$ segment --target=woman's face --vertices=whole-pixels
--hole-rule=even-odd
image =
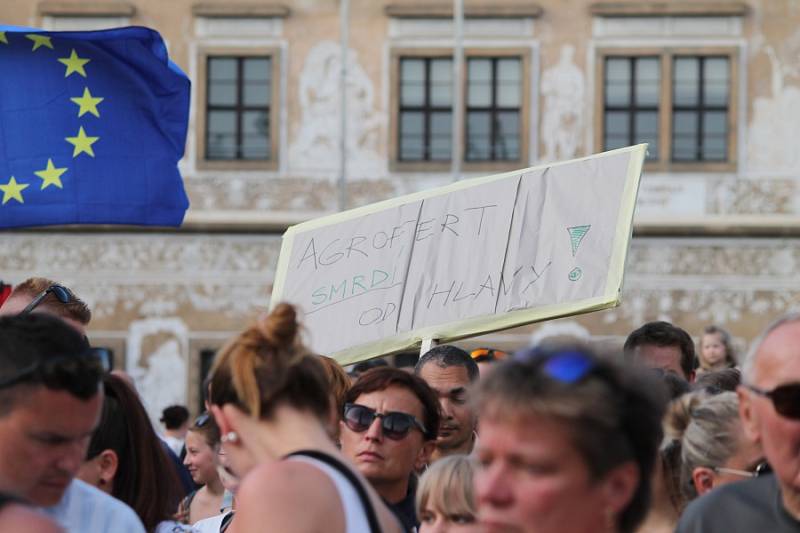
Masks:
[[[419,516],[420,524],[419,533],[482,533],[487,530],[477,522],[477,517],[470,513],[448,513],[442,510],[440,505],[430,499],[422,508]]]
[[[477,453],[479,466],[474,478],[479,522],[490,532],[510,531],[530,533],[586,533],[598,531],[609,526],[609,504],[603,482],[593,482],[583,458],[574,446],[567,426],[563,422],[540,416],[528,416],[520,420],[505,420],[492,416],[481,417]]]
[[[207,443],[201,434],[192,431],[188,431],[185,442],[186,450],[186,454],[184,462],[193,480],[199,484],[205,484],[217,477],[217,474],[214,450]]]
[[[701,357],[707,366],[712,367],[719,365],[725,362],[727,356],[725,346],[722,341],[721,334],[717,333],[703,334],[701,345]]]

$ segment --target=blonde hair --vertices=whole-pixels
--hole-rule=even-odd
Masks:
[[[472,459],[466,455],[453,455],[441,459],[433,463],[420,478],[416,493],[416,508],[418,517],[429,504],[449,515],[467,515],[475,517],[477,512],[474,495],[473,486],[474,464]]]
[[[283,303],[277,305],[271,313],[262,317],[232,340],[218,352],[211,369],[209,400],[214,405],[233,404],[255,418],[266,419],[270,418],[276,406],[284,404],[313,413],[322,421],[328,419],[330,406],[329,388],[323,367],[316,357],[303,346],[299,334],[299,325],[295,308],[289,304]]]
[[[664,419],[665,432],[668,437],[680,443],[680,480],[681,492],[686,499],[692,499],[698,496],[692,480],[692,473],[695,468],[703,466],[711,468],[723,466],[731,456],[735,454],[740,444],[742,432],[738,409],[738,396],[733,392],[725,392],[710,396],[703,392],[696,392],[682,396],[672,402]]]
[[[336,411],[340,416],[344,406],[346,395],[351,386],[351,381],[344,369],[335,359],[325,356],[319,356],[319,361],[322,363],[330,388],[331,397],[335,404]]]

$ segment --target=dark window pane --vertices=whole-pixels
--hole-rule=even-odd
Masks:
[[[703,159],[710,160],[723,160],[727,159],[727,140],[728,134],[727,117],[727,113],[723,112],[705,112],[703,116]]]
[[[236,58],[209,58],[208,63],[208,100],[210,105],[236,105],[237,67]]]
[[[697,114],[693,112],[675,111],[673,117],[673,159],[681,161],[689,161],[698,159],[698,125]]]
[[[711,106],[727,106],[729,97],[729,87],[730,83],[729,62],[728,58],[718,58],[710,57],[705,59],[704,64],[704,96],[705,104]]]
[[[234,111],[209,111],[208,115],[207,136],[208,140],[207,155],[208,159],[232,159],[236,158],[236,115]]]
[[[244,60],[244,80],[243,95],[244,105],[251,106],[268,106],[271,102],[271,60],[268,58],[248,58]]]
[[[467,67],[468,73],[467,101],[469,107],[490,107],[492,99],[491,97],[492,87],[492,60],[488,58],[481,58],[477,59],[469,59]]]
[[[451,156],[452,138],[451,134],[452,126],[452,116],[451,112],[436,112],[431,114],[430,121],[431,134],[430,135],[430,160],[449,160]]]
[[[489,160],[491,153],[491,129],[490,127],[491,113],[480,111],[478,112],[469,112],[467,116],[467,144],[466,157],[470,160]]]
[[[693,106],[698,104],[699,88],[700,81],[699,58],[691,57],[679,57],[674,60],[674,90],[673,103],[677,106]]]
[[[495,126],[496,131],[495,155],[494,159],[499,160],[515,160],[519,159],[519,112],[498,112]]]
[[[636,113],[634,122],[635,128],[635,135],[633,141],[634,144],[643,143],[649,143],[648,150],[647,159],[652,160],[657,159],[658,151],[658,113],[654,111],[640,111]]]
[[[247,111],[243,113],[242,120],[243,135],[242,136],[242,159],[268,159],[270,155],[269,136],[269,122],[268,113],[261,111]]]
[[[624,111],[608,111],[605,115],[605,128],[606,136],[621,138],[626,140],[630,139],[630,112]]]
[[[421,112],[402,112],[400,118],[400,159],[405,160],[423,160],[425,157],[424,144],[424,114]]]
[[[400,102],[402,106],[420,106],[424,105],[425,95],[425,59],[411,59],[405,58],[401,60],[400,69]]]
[[[453,83],[452,78],[453,70],[452,59],[433,59],[430,63],[430,90],[431,106],[445,106],[450,107],[452,104],[452,95]]]
[[[636,85],[635,89],[636,93],[635,99],[638,106],[657,106],[660,98],[660,62],[658,58],[640,58],[636,60]]]
[[[629,58],[606,58],[605,83],[605,102],[607,106],[627,106],[631,104],[630,85],[631,74],[630,69],[631,62]]]

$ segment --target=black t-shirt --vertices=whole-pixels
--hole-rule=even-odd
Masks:
[[[676,533],[749,533],[758,532],[781,533],[800,533],[800,522],[791,516],[784,507],[777,481],[773,474],[754,479],[730,484],[718,488],[690,503],[679,521]]]
[[[416,515],[415,504],[415,498],[417,481],[416,476],[412,475],[409,482],[407,493],[404,499],[396,503],[391,503],[385,500],[384,501],[389,508],[400,521],[405,531],[408,532],[416,531],[419,527],[419,522]]]

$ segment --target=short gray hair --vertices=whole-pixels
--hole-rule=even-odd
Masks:
[[[766,338],[774,331],[780,327],[788,323],[800,321],[800,310],[792,310],[783,315],[769,324],[766,328],[752,343],[742,363],[742,368],[743,380],[748,382],[752,381],[756,358],[761,347]]]

